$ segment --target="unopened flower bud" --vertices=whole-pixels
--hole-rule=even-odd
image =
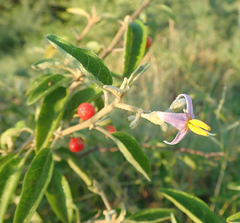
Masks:
[[[173,113],[178,112],[184,110],[186,107],[186,102],[185,98],[180,98],[175,100],[174,100],[167,111],[168,112],[175,112]]]
[[[137,116],[132,116],[134,115],[128,117],[128,121],[133,121],[136,117]]]
[[[129,127],[132,129],[136,128],[139,122],[139,118],[137,117],[130,123]]]

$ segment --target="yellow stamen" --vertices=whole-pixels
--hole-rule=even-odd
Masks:
[[[208,132],[204,130],[197,126],[193,125],[189,123],[187,125],[190,130],[195,133],[203,136],[207,136],[210,134]]]
[[[210,131],[211,129],[208,125],[201,121],[197,119],[191,119],[193,120],[189,120],[188,123],[193,124],[191,125],[197,126],[206,130]]]

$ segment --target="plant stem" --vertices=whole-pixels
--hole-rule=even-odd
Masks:
[[[108,91],[104,90],[103,90],[104,96],[104,101],[105,101],[104,105],[106,108],[109,104],[109,102]]]
[[[20,155],[26,148],[29,144],[33,142],[34,138],[34,135],[30,135],[28,139],[14,152],[18,153]]]
[[[118,108],[133,112],[138,113],[139,109],[138,107],[125,104],[121,103],[119,103],[115,106]]]
[[[116,98],[112,103],[102,109],[90,119],[80,124],[78,124],[74,126],[68,128],[59,133],[62,136],[64,136],[79,130],[90,127],[92,125],[102,117],[112,111],[120,101],[122,99]]]

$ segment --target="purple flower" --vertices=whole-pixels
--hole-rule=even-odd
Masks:
[[[171,142],[163,141],[166,143],[172,145],[179,143],[187,134],[190,130],[195,133],[201,135],[206,136],[211,135],[215,135],[204,130],[206,130],[210,131],[211,129],[208,125],[201,121],[193,118],[195,117],[193,113],[192,100],[190,96],[186,94],[181,94],[175,99],[177,100],[182,97],[185,97],[186,103],[186,110],[184,110],[184,113],[180,113],[162,112],[158,112],[158,117],[167,123],[178,129],[179,131],[174,140]]]

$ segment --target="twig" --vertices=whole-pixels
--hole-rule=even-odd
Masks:
[[[118,108],[119,108],[129,111],[133,112],[138,113],[139,109],[138,107],[125,104],[121,103],[119,103],[115,106]]]
[[[177,151],[181,152],[188,153],[204,157],[207,159],[210,157],[211,157],[215,156],[213,157],[220,156],[224,156],[224,153],[222,152],[218,152],[204,153],[200,151],[197,151],[185,148],[181,148]]]
[[[60,133],[58,133],[62,136],[64,136],[79,130],[87,128],[92,125],[102,117],[112,111],[120,101],[122,99],[116,98],[113,102],[106,107],[105,107],[99,111],[96,115],[94,115],[91,119],[87,120],[84,122],[68,128],[64,130]]]
[[[95,147],[81,154],[77,155],[77,157],[82,157],[87,155],[91,153],[99,150],[99,148],[100,147],[96,146]]]
[[[14,152],[21,154],[26,148],[29,144],[33,142],[34,138],[34,135],[30,135],[26,141]]]

